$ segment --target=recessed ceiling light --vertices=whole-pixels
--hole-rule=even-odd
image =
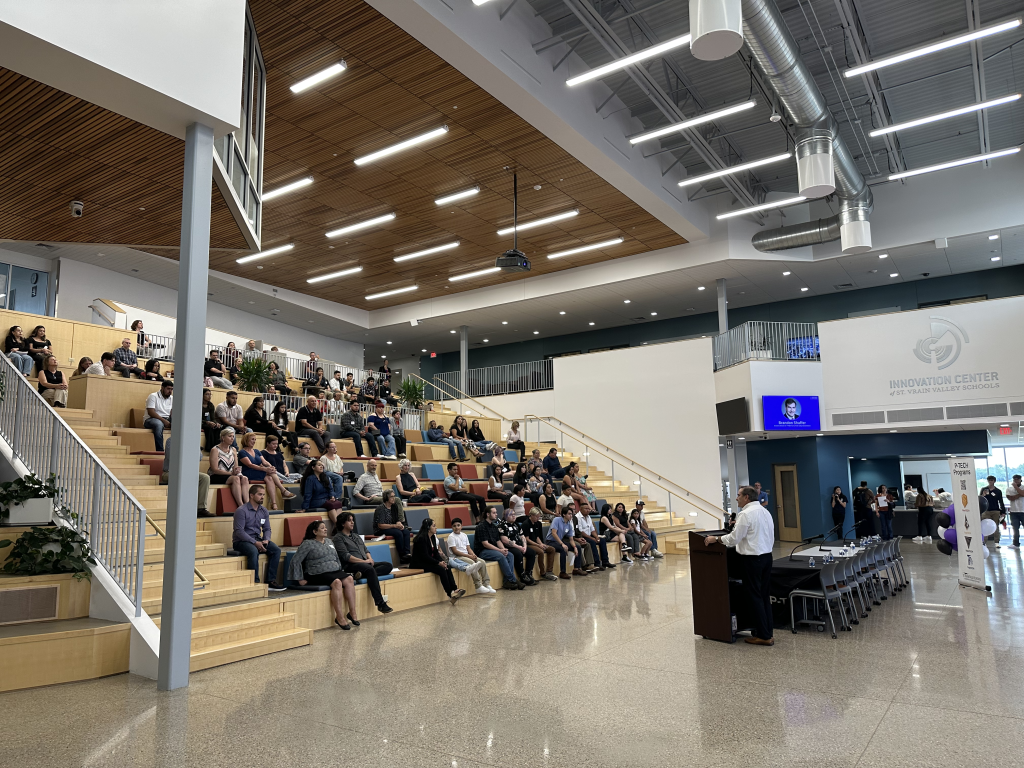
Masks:
[[[475,187],[440,198],[434,200],[435,204],[439,206],[445,205],[449,203],[474,196],[480,192],[480,186]]]
[[[657,316],[658,313],[656,312],[651,312],[650,315],[653,316]]]
[[[622,302],[626,304],[632,303],[631,302],[631,300],[627,299]]]
[[[408,292],[417,290],[418,286],[414,285],[404,287],[366,296],[363,298],[366,300],[372,300],[385,297]]]
[[[618,59],[608,64],[590,70],[578,76],[567,80],[566,85],[572,86],[595,79],[603,77],[608,74],[625,68],[636,63],[659,55],[663,53],[689,44],[692,36],[688,33],[656,45],[650,46],[630,55]]]
[[[989,259],[994,262],[1002,260],[1000,256],[994,256]]]
[[[701,291],[705,290],[705,288],[704,286],[700,286],[696,289],[699,291]]]
[[[427,351],[427,349],[423,348],[425,349],[421,349],[421,352],[426,353]]]
[[[628,139],[632,145],[645,141],[675,133],[740,112],[753,108],[757,104],[753,99],[746,102],[703,114],[687,120],[659,128]]]
[[[290,88],[293,93],[300,93],[324,81],[345,71],[347,65],[345,61],[340,61],[292,85]]]
[[[264,202],[285,194],[292,192],[310,185],[313,183],[313,177],[306,177],[271,190],[264,192],[261,199]]]
[[[535,331],[534,330],[533,335],[538,335],[539,333],[539,331]]]
[[[895,433],[898,431],[895,429],[893,429],[888,431],[891,433]]]
[[[386,223],[396,218],[396,213],[389,213],[384,215],[327,232],[324,236],[331,238]]]
[[[781,274],[783,274],[783,276],[788,276],[792,273],[789,271],[785,271]]]
[[[523,223],[520,223],[515,226],[502,229],[496,233],[500,236],[511,234],[516,231],[521,231],[577,216],[579,213],[578,208],[573,210],[564,212],[551,216]]]
[[[236,263],[243,264],[270,256],[289,251],[294,248],[294,244],[286,244],[237,259],[236,258]]]
[[[717,215],[716,218],[720,220],[731,218],[763,210],[780,208],[804,202],[807,198],[804,196],[796,196],[780,200],[768,202],[761,204]]]
[[[453,334],[457,333],[457,331],[455,330],[451,330],[450,333]]]
[[[565,311],[561,311],[560,310],[559,315],[565,315],[566,313]]]
[[[622,243],[625,239],[620,237],[584,246],[549,254],[547,258],[552,259],[604,248]]]
[[[447,243],[400,256],[394,258],[394,262],[401,262],[441,252],[455,248],[460,245],[460,240]]]
[[[453,282],[480,277],[496,273],[501,271],[501,267],[492,267],[449,277],[449,282]]]
[[[484,344],[485,343],[489,342],[489,339],[485,339],[487,338],[483,339]]]
[[[890,278],[893,278],[898,277],[898,273],[890,273]]]
[[[596,324],[593,322],[589,322],[589,326],[593,326]]]
[[[392,344],[392,341],[386,341],[387,346]]]
[[[999,234],[989,235],[988,238],[990,240],[998,240],[1000,236]]]
[[[501,325],[507,325],[508,323],[508,321],[502,321]]]
[[[355,159],[354,164],[361,165],[375,161],[412,147],[442,136],[448,132],[448,126],[446,125],[440,127],[369,154]]]
[[[307,279],[306,283],[313,284],[357,273],[362,271],[362,266],[351,268]]]
[[[809,288],[807,287],[801,287],[801,292],[805,292],[809,290]]]
[[[879,254],[878,257],[880,259],[884,259],[888,257],[888,254],[886,253],[881,253],[883,254]]]

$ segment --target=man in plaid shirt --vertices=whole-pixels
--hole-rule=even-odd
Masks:
[[[135,353],[132,349],[132,339],[127,337],[122,340],[122,346],[113,352],[115,360],[114,369],[122,373],[123,377],[128,378],[133,373],[139,378],[145,378],[145,371],[137,366],[138,359]]]

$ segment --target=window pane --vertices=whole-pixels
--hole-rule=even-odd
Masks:
[[[240,155],[236,148],[234,155],[234,162],[231,171],[232,184],[238,199],[244,203],[245,179],[244,164]]]

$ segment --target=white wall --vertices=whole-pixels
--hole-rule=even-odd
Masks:
[[[823,394],[821,363],[814,361],[762,361],[752,360],[723,369],[714,374],[717,402],[723,402],[742,397],[746,397],[752,432],[763,431],[763,415],[761,398],[766,395],[818,396],[821,406]]]
[[[61,258],[57,313],[58,317],[92,323],[92,311],[88,308],[95,298],[102,298],[131,305],[144,304],[154,312],[172,317],[176,315],[177,291],[77,261]],[[314,350],[323,358],[354,368],[362,368],[363,349],[361,344],[329,337],[209,301],[207,307],[207,327],[223,333],[208,335],[210,343],[223,343],[223,334],[231,334],[239,347],[249,338],[262,339],[267,347],[275,345],[287,349],[304,350],[304,355]]]

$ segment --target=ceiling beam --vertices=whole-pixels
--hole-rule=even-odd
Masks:
[[[984,62],[982,54],[982,41],[974,40],[970,44],[972,71],[976,102],[982,102],[986,100],[986,89],[984,69]],[[979,133],[980,152],[983,154],[989,152],[990,143],[988,114],[986,110],[979,110],[976,114]],[[980,6],[978,0],[965,0],[968,22],[968,30],[973,31],[981,26]],[[987,167],[991,164],[987,161],[983,164]]]

